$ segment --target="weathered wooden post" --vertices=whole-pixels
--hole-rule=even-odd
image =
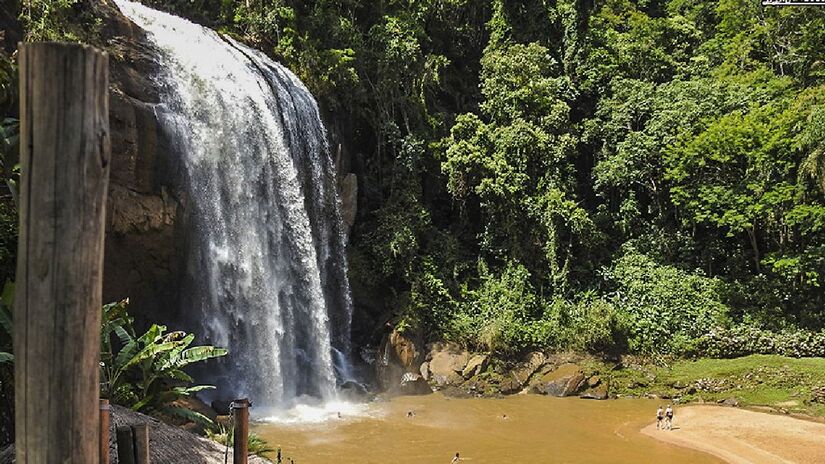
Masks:
[[[99,365],[102,273],[105,208],[110,156],[108,114],[108,55],[88,46],[52,43],[27,43],[20,45],[20,155],[22,180],[16,292],[14,317],[16,460],[17,464],[38,463],[96,463],[100,460],[99,414],[90,413],[99,401]]]
[[[130,426],[120,426],[116,428],[116,438],[118,462],[121,464],[135,464],[135,451],[134,446],[133,431]]]
[[[131,426],[134,440],[135,464],[150,464],[149,434],[149,428],[148,424],[137,424]]]
[[[240,399],[234,401],[231,406],[233,414],[234,420],[233,451],[233,464],[248,464],[248,437],[249,415],[249,403],[248,399]]]
[[[110,461],[109,456],[109,438],[110,434],[109,430],[110,424],[110,404],[108,399],[99,399],[99,406],[100,421],[99,430],[99,442],[100,452],[99,464],[109,464]]]

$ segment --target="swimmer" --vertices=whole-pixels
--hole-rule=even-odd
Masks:
[[[412,410],[411,410],[407,412],[407,417],[410,418],[415,417],[415,412]]]
[[[458,452],[457,451],[454,457],[451,461],[451,464],[455,464],[460,462],[461,460],[460,456]]]

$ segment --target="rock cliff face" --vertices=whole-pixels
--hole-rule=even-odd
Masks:
[[[181,259],[177,251],[183,249],[182,221],[185,216],[185,200],[182,196],[172,143],[164,138],[154,110],[160,98],[151,77],[157,74],[156,52],[141,29],[125,18],[110,0],[102,0],[92,5],[96,15],[102,19],[102,39],[110,55],[110,119],[112,162],[108,205],[104,273],[104,301],[112,301],[128,297],[139,322],[154,321],[173,322],[177,315]]]

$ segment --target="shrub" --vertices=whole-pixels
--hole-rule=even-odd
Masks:
[[[250,432],[248,435],[248,450],[249,454],[267,458],[275,451],[265,439],[254,433]],[[207,429],[206,434],[208,438],[218,443],[227,447],[232,447],[234,438],[233,428],[228,429],[220,424],[219,426]]]
[[[752,354],[776,354],[792,357],[825,357],[825,330],[816,332],[800,329],[785,329],[781,331],[765,330],[752,325],[742,324],[729,328],[716,328],[697,340],[697,350],[699,355],[716,358],[731,358],[744,356]]]
[[[546,346],[551,341],[555,326],[551,321],[541,319],[542,309],[540,302],[530,282],[530,274],[524,266],[512,261],[497,275],[490,272],[482,261],[479,267],[481,282],[478,288],[472,290],[465,287],[456,314],[452,319],[448,333],[452,339],[473,347],[506,354],[511,354],[536,346]]]
[[[591,293],[586,293],[574,302],[556,300],[548,309],[550,313],[544,319],[555,320],[560,332],[556,348],[602,353],[606,352],[623,351],[627,343],[627,335],[625,325],[614,305],[610,302]]]
[[[728,309],[722,301],[722,282],[714,278],[709,278],[696,273],[689,273],[672,266],[660,265],[646,255],[630,252],[618,260],[612,268],[606,271],[606,275],[616,288],[610,301],[627,325],[630,351],[641,353],[670,353],[677,354],[686,349],[689,342],[710,332],[713,328],[727,325]]]

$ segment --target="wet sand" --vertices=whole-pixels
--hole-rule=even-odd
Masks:
[[[631,400],[591,401],[574,398],[556,398],[533,395],[519,395],[502,399],[451,399],[435,394],[421,397],[402,397],[386,402],[368,404],[363,412],[314,424],[257,424],[252,429],[274,446],[281,445],[285,457],[293,458],[296,464],[387,464],[449,463],[456,451],[460,452],[464,462],[471,464],[495,463],[543,464],[548,463],[641,463],[698,464],[723,462],[716,456],[654,439],[639,432],[655,414],[658,403],[650,400]],[[415,417],[407,417],[407,411],[415,411]]]
[[[807,421],[786,416],[715,406],[696,405],[676,409],[673,431],[657,431],[654,424],[646,426],[641,432],[663,442],[682,446],[709,453],[733,464],[825,463],[825,424]]]

